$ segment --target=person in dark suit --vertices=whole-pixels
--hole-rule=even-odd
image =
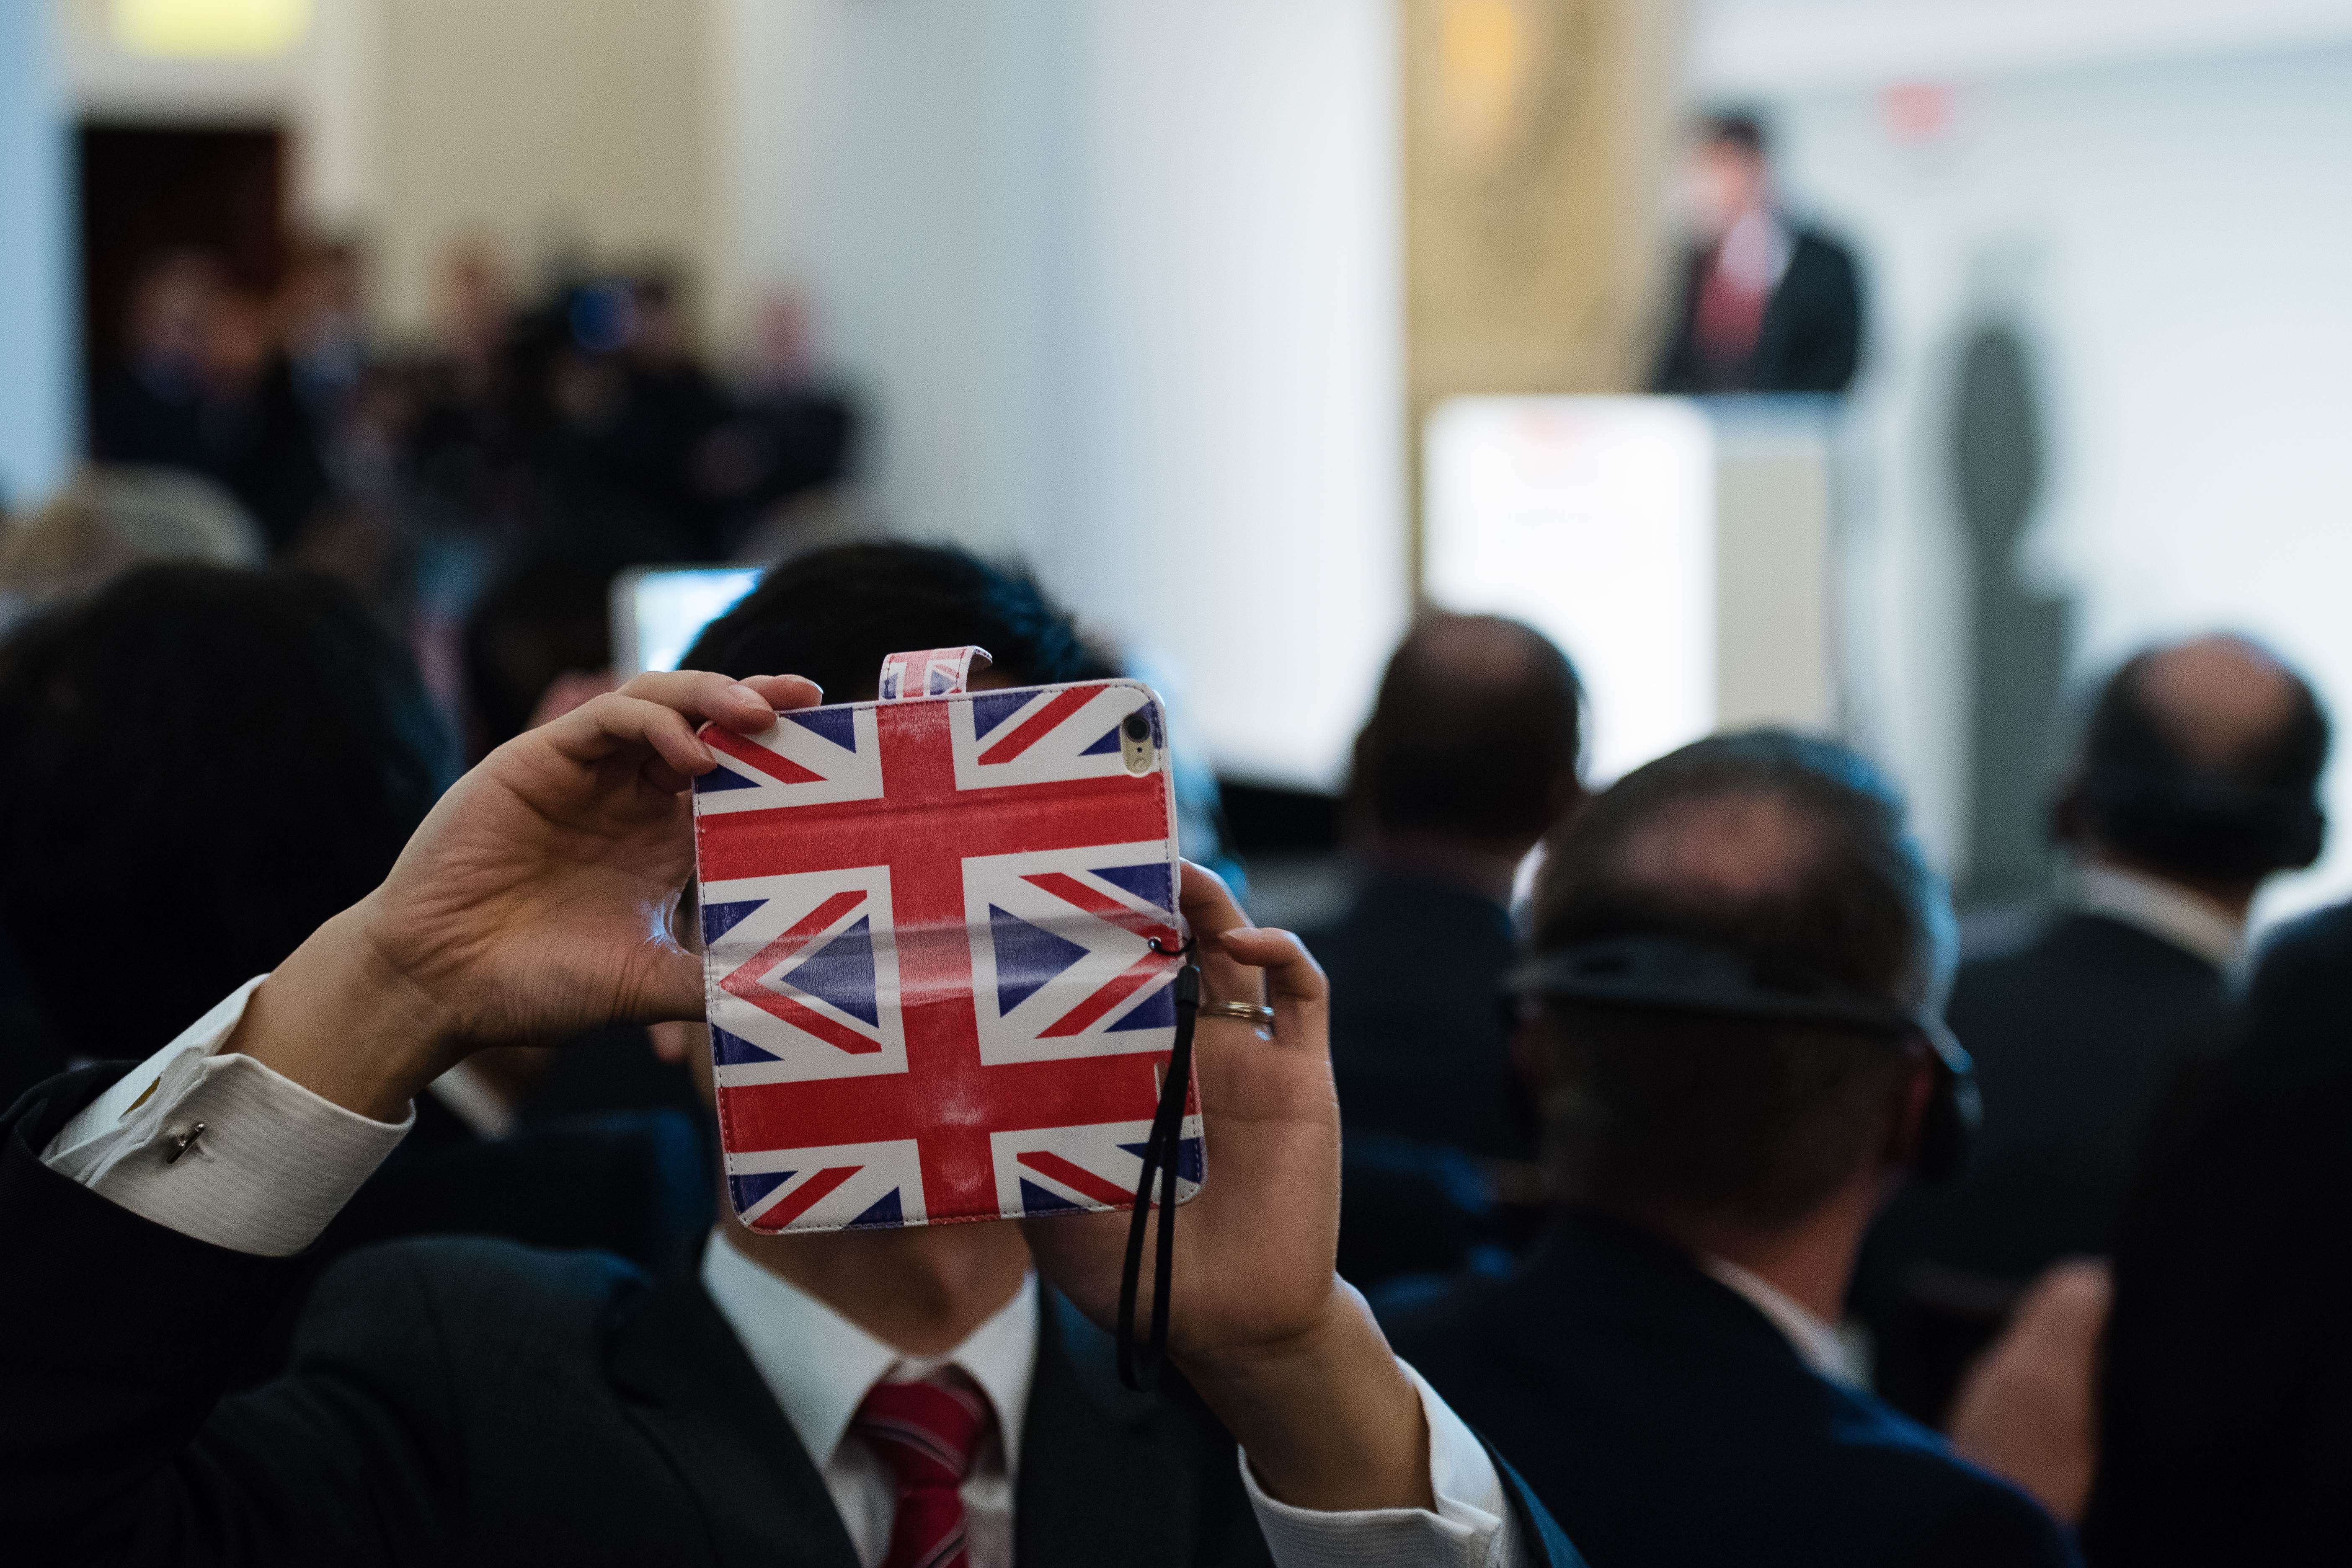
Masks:
[[[2352,1201],[2352,904],[2339,904],[2288,927],[2265,946],[2226,1050],[2168,1106],[2126,1208],[2114,1247],[2115,1301],[2102,1367],[2098,1468],[2083,1531],[2086,1553],[2097,1565],[2326,1562],[2342,1553],[2344,1486],[2352,1470],[2352,1343],[2344,1328],[2352,1301],[2352,1255],[2343,1218]]]
[[[500,747],[444,796],[382,885],[144,1065],[98,1067],[41,1084],[0,1124],[0,1383],[12,1395],[0,1439],[0,1537],[73,1561],[805,1563],[862,1567],[1030,1563],[1580,1562],[1502,1464],[1392,1354],[1367,1310],[1333,1273],[1338,1140],[1321,976],[1291,936],[1248,927],[1215,879],[1188,868],[1181,896],[1212,1002],[1272,997],[1272,1031],[1210,1015],[1197,1033],[1200,1104],[1220,1170],[1182,1211],[1162,1391],[1134,1397],[1106,1383],[1128,1215],[800,1235],[714,1234],[696,1265],[653,1280],[606,1257],[441,1238],[358,1251],[327,1273],[306,1308],[287,1375],[224,1398],[237,1342],[294,1285],[296,1256],[404,1128],[410,1101],[453,1062],[488,1043],[701,1015],[701,963],[667,936],[694,864],[687,784],[713,764],[698,722],[755,733],[820,696],[803,678],[650,673]],[[912,627],[995,639],[1007,680],[1033,671],[1076,634],[1032,585],[953,551],[860,545],[785,566],[703,638],[697,658],[793,642],[805,607],[842,634],[836,665],[863,635],[892,647]]]
[[[1533,1131],[1512,1114],[1508,1042],[1501,1014],[1502,981],[1516,952],[1509,907],[1515,869],[1549,827],[1580,800],[1581,687],[1566,656],[1533,627],[1500,617],[1431,614],[1422,618],[1391,658],[1370,717],[1357,739],[1346,805],[1347,829],[1360,872],[1345,911],[1328,927],[1302,934],[1334,982],[1334,1064],[1349,1131],[1412,1140],[1488,1159],[1531,1158]]]
[[[70,1062],[152,1052],[242,982],[279,963],[318,925],[379,882],[455,771],[450,745],[410,657],[341,584],[291,574],[179,564],[143,567],[14,630],[0,658],[0,918],[44,1020],[48,1061],[25,1063],[0,1092],[7,1100]],[[386,1163],[316,1251],[323,1256],[373,1239],[436,1231],[485,1232],[542,1245],[601,1246],[651,1266],[708,1228],[711,1194],[696,1122],[676,1111],[585,1118],[533,1115],[522,1089],[540,1050],[517,1048],[503,1084],[471,1061],[429,1089],[418,1116],[424,1132]],[[131,707],[107,698],[135,686],[144,696]]]
[[[1752,115],[1727,112],[1701,121],[1691,183],[1698,232],[1685,257],[1670,330],[1651,379],[1652,391],[1671,394],[1761,393],[1842,393],[1855,375],[1863,345],[1864,309],[1857,266],[1846,247],[1817,227],[1794,222],[1774,205],[1767,147],[1763,125]]]
[[[1509,905],[1517,867],[1549,826],[1580,799],[1581,687],[1569,659],[1541,634],[1516,620],[1430,613],[1420,619],[1391,658],[1370,718],[1357,739],[1343,816],[1356,872],[1347,905],[1328,926],[1301,933],[1334,982],[1334,1063],[1347,1129],[1341,1257],[1345,1276],[1368,1289],[1401,1276],[1449,1273],[1510,1239],[1511,1210],[1496,1202],[1535,1154],[1533,1128],[1517,1090],[1503,1015],[1502,981],[1516,951]]]
[[[1976,1062],[1986,1122],[1969,1171],[1948,1185],[1906,1193],[1884,1215],[1866,1247],[1853,1304],[1879,1341],[1879,1391],[1916,1417],[1940,1425],[1967,1362],[1989,1341],[2026,1284],[2062,1258],[2105,1253],[2152,1114],[2188,1057],[2210,1047],[2225,1016],[2228,971],[2238,956],[2250,904],[2270,876],[2315,860],[2325,826],[2315,790],[2329,751],[2329,723],[2310,686],[2262,647],[2235,637],[2203,637],[2144,651],[2124,663],[2100,688],[2052,812],[2053,836],[2072,862],[2065,907],[2013,937],[1965,957],[1947,1016]]]
[[[1909,1167],[1947,1168],[1963,1134],[1961,1080],[1931,1017],[1949,962],[1945,893],[1904,828],[1901,802],[1865,761],[1829,743],[1758,731],[1699,742],[1637,770],[1595,798],[1552,837],[1534,895],[1524,993],[1526,1054],[1541,1085],[1561,1206],[1548,1233],[1507,1279],[1472,1283],[1391,1323],[1394,1342],[1466,1417],[1492,1434],[1597,1568],[1616,1564],[2056,1564],[2075,1561],[2064,1531],[2023,1493],[1954,1458],[1937,1438],[1857,1387],[1833,1325],[1867,1219]]]

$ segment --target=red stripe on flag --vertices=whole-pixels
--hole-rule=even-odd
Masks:
[[[717,725],[706,725],[701,732],[701,738],[714,748],[785,784],[822,783],[824,776],[782,755]]]
[[[821,1169],[760,1216],[754,1223],[758,1228],[765,1230],[782,1229],[841,1185],[864,1167],[855,1166]]]
[[[1174,950],[1181,945],[1175,930],[1129,908],[1061,871],[1027,875],[1024,880],[1105,921],[1148,939],[1156,939],[1169,951],[1172,965]]]
[[[779,995],[758,982],[867,897],[861,889],[836,892],[719,983],[722,990],[846,1052],[860,1055],[879,1052],[882,1046],[789,997]]]
[[[879,1053],[883,1047],[879,1042],[870,1039],[811,1009],[796,999],[763,991],[744,998],[779,1019],[817,1037],[845,1052],[856,1055]]]
[[[1167,974],[1171,960],[1154,953],[1142,959],[1103,985],[1053,1025],[1041,1031],[1040,1038],[1066,1037],[1083,1031],[1150,981]]]
[[[1118,1207],[1132,1205],[1135,1194],[1125,1191],[1062,1156],[1048,1151],[1026,1151],[1018,1155],[1019,1163],[1094,1200]]]
[[[978,756],[979,764],[1003,763],[1016,759],[1055,727],[1098,694],[1102,688],[1096,686],[1072,689],[1058,693],[1041,709]]]

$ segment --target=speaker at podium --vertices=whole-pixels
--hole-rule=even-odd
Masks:
[[[1477,396],[1451,399],[1433,408],[1424,426],[1424,591],[1447,610],[1514,616],[1541,629],[1570,653],[1588,690],[1588,773],[1601,784],[1669,750],[1719,729],[1774,724],[1826,733],[1839,723],[1831,400],[1811,397]]]

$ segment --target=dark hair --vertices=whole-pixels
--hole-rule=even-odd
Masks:
[[[2313,863],[2323,847],[2326,819],[2316,793],[2332,742],[2329,719],[2309,683],[2290,670],[2290,713],[2279,729],[2226,763],[2206,763],[2189,755],[2170,733],[2146,690],[2147,668],[2164,649],[2148,649],[2126,661],[2102,686],[2084,725],[2078,772],[2053,809],[2053,836],[2064,842],[2088,830],[2105,845],[2156,869],[2185,876],[2252,880]]]
[[[1767,157],[1770,139],[1759,115],[1748,110],[1727,110],[1707,113],[1697,121],[1700,139],[1706,143],[1735,147],[1758,159]]]
[[[1531,844],[1550,826],[1578,789],[1582,689],[1566,656],[1544,636],[1520,622],[1498,617],[1431,614],[1420,620],[1391,656],[1370,717],[1357,740],[1349,787],[1350,806],[1379,829],[1435,832],[1479,841]]]
[[[1082,641],[1073,620],[1024,571],[989,563],[957,547],[878,542],[827,547],[790,560],[771,570],[750,595],[703,631],[683,658],[684,667],[740,676],[793,673],[816,680],[833,702],[866,700],[875,695],[881,658],[893,652],[975,644],[990,650],[995,671],[1018,684],[1051,684],[1105,673]]]
[[[1850,750],[1780,731],[1717,736],[1685,747],[1629,774],[1567,821],[1555,836],[1535,889],[1530,948],[1538,955],[1612,937],[1650,935],[1687,939],[1738,955],[1759,975],[1838,988],[1907,1008],[1934,1003],[1948,971],[1952,922],[1941,885],[1907,832],[1900,796],[1874,766]],[[1556,1079],[1549,1108],[1556,1157],[1570,1199],[1646,1219],[1720,1221],[1769,1229],[1800,1220],[1883,1146],[1910,1059],[1883,1036],[1843,1027],[1558,1001],[1543,1009]],[[1777,808],[1790,830],[1787,843],[1756,847],[1782,860],[1749,891],[1644,867],[1643,848],[1716,812],[1759,805]]]
[[[0,651],[0,916],[52,1027],[68,1050],[131,1058],[157,1049],[244,981],[278,964],[319,925],[377,885],[451,774],[450,745],[411,659],[346,587],[320,577],[171,563],[131,572],[91,599],[23,626]]]

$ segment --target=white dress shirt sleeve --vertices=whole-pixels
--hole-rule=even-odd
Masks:
[[[1420,1395],[1429,1433],[1431,1480],[1435,1510],[1411,1509],[1326,1512],[1300,1509],[1272,1499],[1259,1487],[1244,1453],[1240,1459],[1244,1484],[1272,1557],[1279,1568],[1524,1568],[1533,1561],[1527,1555],[1498,1472],[1484,1446],[1410,1364],[1398,1362]]]
[[[43,1152],[44,1163],[128,1210],[201,1241],[256,1256],[288,1257],[309,1246],[404,1135],[415,1120],[413,1107],[398,1124],[382,1122],[333,1104],[247,1056],[219,1053],[261,978],[249,982],[94,1100],[63,1128]]]

